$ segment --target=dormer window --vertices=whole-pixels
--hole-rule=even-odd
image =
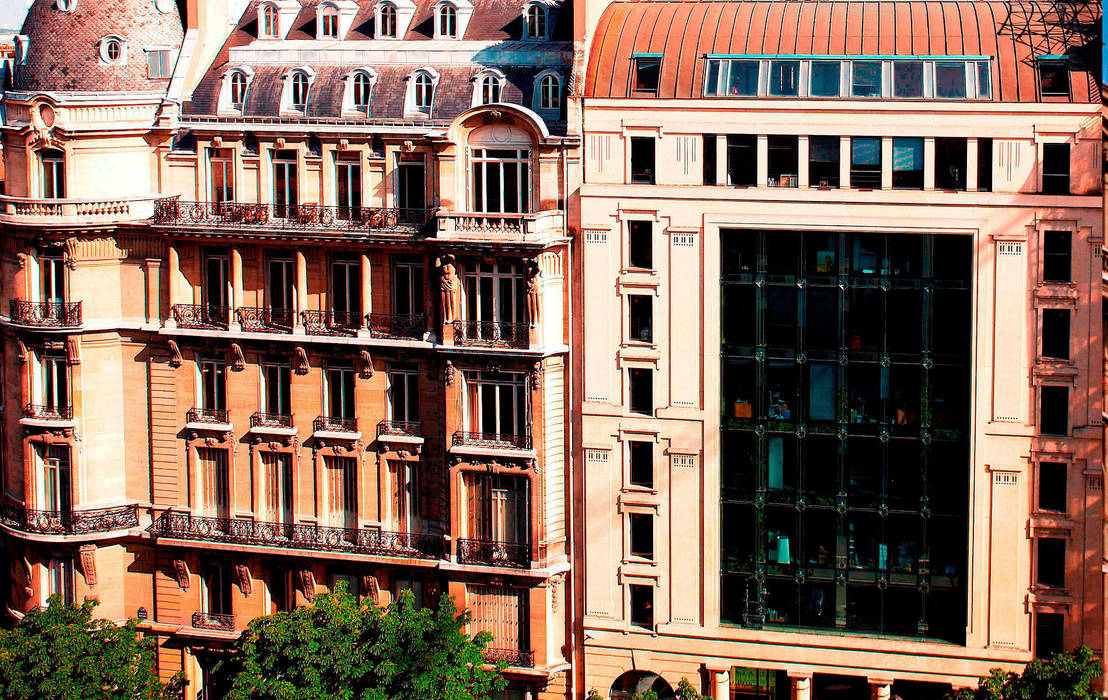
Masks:
[[[366,67],[355,70],[345,76],[346,84],[343,99],[342,111],[347,114],[368,115],[372,99],[372,93],[377,77],[376,72],[371,68]]]
[[[475,105],[485,105],[501,102],[503,82],[504,80],[503,76],[497,72],[487,71],[478,76],[475,99]]]
[[[319,22],[320,24],[320,34],[321,38],[328,38],[337,39],[339,35],[339,13],[337,7],[328,3],[326,3],[321,6]]]
[[[73,12],[75,9],[77,4],[77,0],[56,0],[55,5],[60,12]]]
[[[371,82],[369,78],[365,73],[359,72],[353,77],[353,103],[356,109],[361,110],[367,110],[369,105],[372,88]]]
[[[281,97],[280,108],[280,113],[306,114],[309,102],[311,86],[316,76],[314,71],[308,65],[292,69],[284,75],[284,86]]]
[[[261,36],[265,38],[277,38],[279,34],[279,27],[278,10],[273,4],[267,4],[263,6],[261,13],[261,20],[262,29]]]
[[[122,65],[126,63],[127,56],[126,45],[122,38],[115,36],[107,36],[100,40],[99,45],[99,53],[100,63],[106,65]]]
[[[546,8],[538,4],[531,4],[526,9],[524,15],[524,39],[530,39],[545,40],[547,37],[547,13]]]
[[[431,116],[433,107],[434,95],[439,75],[431,68],[423,68],[412,74],[409,79],[406,107],[405,112],[411,115]]]
[[[231,74],[229,86],[230,92],[230,102],[232,107],[240,112],[243,108],[247,87],[247,79],[244,73],[240,71],[236,71]]]
[[[453,4],[445,3],[440,6],[438,13],[438,36],[445,38],[457,38],[457,11]]]
[[[559,76],[553,73],[544,73],[539,78],[536,91],[537,95],[536,106],[538,111],[542,111],[555,112],[561,109],[561,80]]]
[[[378,34],[380,37],[397,38],[397,11],[395,5],[385,2],[380,5],[379,12],[379,30]]]
[[[1069,72],[1068,68],[1067,57],[1063,56],[1040,56],[1038,60],[1038,70],[1041,95],[1045,97],[1051,96],[1068,97],[1070,90]]]
[[[290,102],[293,109],[301,111],[306,110],[310,84],[307,75],[302,72],[298,71],[293,73],[290,85]]]

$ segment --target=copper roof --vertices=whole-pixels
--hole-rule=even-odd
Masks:
[[[637,54],[654,53],[663,55],[658,98],[700,98],[706,54],[992,56],[993,100],[1003,102],[1065,101],[1101,103],[1100,87],[1093,71],[1071,60],[1071,98],[1043,98],[1038,95],[1036,56],[1077,55],[1093,43],[1100,16],[1099,2],[1076,6],[1076,18],[1059,16],[1061,3],[1003,2],[992,0],[760,0],[744,2],[721,1],[615,2],[607,7],[597,26],[592,43],[585,89],[586,97],[631,98],[632,58]]]

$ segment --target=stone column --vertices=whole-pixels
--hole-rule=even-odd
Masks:
[[[711,670],[712,684],[712,697],[716,700],[729,700],[730,696],[730,674],[724,670]]]
[[[797,177],[797,186],[800,188],[807,188],[810,186],[809,175],[810,141],[808,136],[800,135],[798,140]]]
[[[362,314],[361,315],[358,335],[368,337],[370,333],[368,322],[369,317],[373,310],[372,303],[372,287],[371,264],[369,256],[363,252],[360,257],[361,283],[361,290],[360,301]]]
[[[923,165],[924,171],[924,190],[932,190],[935,188],[935,177],[936,143],[934,137],[924,137],[924,144]]]
[[[768,135],[762,135],[756,136],[756,184],[760,187],[766,187],[768,183]]]
[[[716,185],[728,185],[728,155],[727,140],[728,136],[725,134],[718,134],[715,141],[716,155]]]
[[[241,330],[237,315],[237,309],[242,306],[243,300],[243,270],[242,255],[240,247],[234,245],[231,250],[231,258],[230,262],[231,270],[231,285],[232,289],[230,309],[229,329],[233,331]]]
[[[298,249],[295,254],[296,274],[296,292],[294,300],[294,321],[293,332],[299,334],[303,334],[304,332],[302,313],[307,307],[306,299],[307,297],[307,282],[306,259],[302,250]]]
[[[842,136],[840,140],[840,188],[851,188],[850,176],[852,153],[852,141],[850,136]]]
[[[869,682],[871,690],[871,700],[890,700],[891,696],[891,687],[892,681],[888,679],[874,679],[870,678]]]
[[[791,696],[792,700],[811,700],[811,676],[807,675],[790,675],[791,687]]]
[[[891,189],[893,185],[893,139],[889,137],[885,137],[880,140],[881,156],[881,189]]]
[[[967,157],[966,168],[966,187],[967,191],[972,192],[977,191],[978,171],[978,140],[975,138],[968,138],[966,150]]]
[[[160,312],[160,287],[159,282],[161,266],[161,259],[154,258],[145,260],[146,310],[146,324],[157,324],[161,323]]]
[[[165,324],[165,328],[176,328],[176,323],[172,311],[174,304],[181,303],[180,290],[180,261],[178,249],[172,245],[168,247],[168,262],[167,279],[169,311]]]

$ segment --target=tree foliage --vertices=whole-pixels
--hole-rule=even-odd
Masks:
[[[237,650],[224,669],[230,678],[228,697],[234,700],[290,700],[324,698],[339,700],[482,700],[505,686],[501,666],[488,668],[483,653],[492,636],[482,631],[471,638],[464,630],[470,615],[458,612],[452,597],[444,595],[436,609],[416,609],[412,592],[405,591],[385,608],[361,603],[341,586],[334,592],[317,596],[313,604],[253,620],[239,641]]]
[[[87,600],[79,606],[67,605],[58,594],[50,597],[45,608],[32,610],[10,630],[0,630],[0,696],[7,700],[55,699],[60,700],[151,700],[174,697],[182,681],[179,676],[169,685],[161,684],[156,673],[154,640],[139,636],[134,619],[121,626],[109,620],[91,618],[96,602]]]
[[[678,685],[674,696],[675,700],[710,700],[705,696],[701,695],[689,681],[687,678],[682,678]],[[632,698],[632,700],[659,700],[657,693],[651,690],[637,692]],[[603,698],[596,689],[590,689],[585,700],[603,700]]]
[[[1071,653],[1057,654],[1045,659],[1033,659],[1020,674],[994,668],[988,677],[981,679],[977,689],[963,689],[954,696],[955,700],[1090,700],[1101,697],[1093,686],[1102,673],[1102,664],[1094,652],[1087,647],[1083,646]]]

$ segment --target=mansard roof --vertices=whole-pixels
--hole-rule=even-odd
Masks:
[[[584,92],[589,97],[632,98],[632,58],[642,54],[659,54],[663,58],[657,98],[699,98],[703,93],[705,58],[710,55],[919,56],[990,56],[994,102],[1068,101],[1101,103],[1096,74],[1078,60],[1070,60],[1071,97],[1043,98],[1038,95],[1036,61],[1044,56],[1077,58],[1097,41],[1075,25],[1082,23],[1091,28],[1099,25],[1099,3],[1061,5],[1052,3],[987,0],[812,0],[617,2],[607,7],[595,31]]]
[[[14,67],[13,86],[16,90],[35,91],[165,91],[170,80],[148,78],[145,49],[155,47],[179,49],[183,38],[183,28],[176,1],[148,0],[78,0],[70,11],[59,10],[55,0],[35,0],[28,12],[21,33],[28,38],[27,56]],[[123,64],[106,65],[100,60],[99,43],[108,36],[116,36],[126,43],[127,60]]]

